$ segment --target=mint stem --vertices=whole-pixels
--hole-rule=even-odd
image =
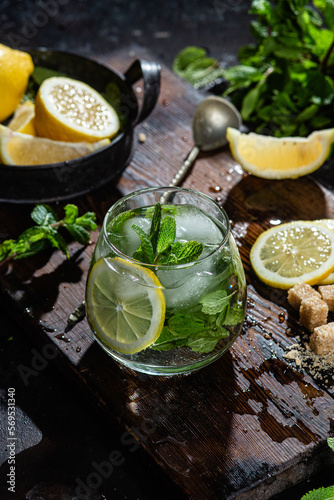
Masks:
[[[328,63],[332,52],[333,52],[334,48],[334,41],[333,41],[326,54],[321,64],[321,72],[326,75]]]

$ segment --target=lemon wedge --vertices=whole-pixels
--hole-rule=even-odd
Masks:
[[[331,144],[334,142],[334,128],[313,132],[307,138],[299,137],[293,137],[277,138],[253,133],[245,134],[234,128],[229,127],[227,130],[227,137],[232,155],[237,162],[241,165],[243,169],[259,177],[273,179],[278,179],[295,178],[309,174],[318,169],[326,160],[330,151]]]
[[[294,221],[273,227],[263,232],[257,239],[251,248],[250,261],[256,274],[264,283],[277,288],[287,289],[299,283],[317,284],[334,271],[334,232],[322,223],[311,221]]]
[[[29,78],[34,69],[34,65],[31,57],[28,53],[10,48],[0,43],[0,93],[1,97],[0,114],[0,122],[1,122],[8,118],[16,109],[23,97],[27,87]]]
[[[158,339],[164,324],[166,304],[161,284],[155,274],[150,270],[120,258],[104,258],[96,262],[92,269],[88,279],[86,297],[87,316],[90,323],[97,336],[108,346],[121,353],[132,354],[143,350],[151,345]]]
[[[14,131],[31,135],[36,136],[36,133],[34,125],[35,110],[35,106],[33,102],[28,100],[22,104],[17,107],[12,118],[8,124],[8,128]]]
[[[7,127],[0,125],[0,159],[4,165],[39,165],[56,163],[71,160],[88,154],[108,145],[110,141],[106,139],[93,143],[76,142],[74,143],[55,141],[30,135],[12,131]]]
[[[35,124],[36,130],[39,136],[61,141],[82,142],[80,141],[93,142],[106,138],[111,138],[118,132],[120,125],[118,115],[114,109],[96,90],[84,83],[76,80],[64,77],[53,77],[45,79],[39,89],[36,97]]]

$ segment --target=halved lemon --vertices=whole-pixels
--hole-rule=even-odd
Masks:
[[[287,289],[299,283],[317,284],[334,271],[334,232],[323,224],[310,221],[295,221],[273,227],[263,232],[257,239],[251,248],[250,261],[256,274],[264,283],[277,288]]]
[[[49,164],[67,161],[86,155],[108,145],[110,141],[105,139],[95,143],[88,143],[83,142],[79,143],[61,142],[12,131],[7,127],[0,125],[0,159],[4,165],[32,165]]]
[[[87,316],[90,323],[97,336],[108,346],[121,353],[131,354],[139,352],[153,344],[159,337],[164,323],[166,306],[161,284],[155,274],[150,270],[120,258],[103,258],[95,263],[88,278],[86,297]]]
[[[34,125],[35,110],[35,106],[33,102],[28,100],[23,103],[19,105],[16,109],[12,118],[8,124],[8,128],[14,131],[31,135],[36,136],[36,133]]]
[[[106,138],[111,138],[118,132],[120,125],[118,115],[114,109],[95,89],[80,81],[64,77],[53,77],[45,79],[37,93],[35,104],[35,127],[39,136],[61,141],[78,142],[82,141],[93,142]]]
[[[334,128],[313,132],[307,138],[299,137],[291,137],[279,138],[252,133],[245,134],[234,128],[229,127],[227,130],[227,137],[233,157],[241,165],[243,169],[259,177],[265,178],[276,179],[295,178],[309,174],[318,169],[325,161],[329,154],[331,145],[334,141]]]

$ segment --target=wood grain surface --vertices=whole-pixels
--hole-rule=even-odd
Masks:
[[[183,185],[207,193],[224,207],[233,223],[233,231],[246,271],[248,286],[248,304],[246,321],[240,336],[227,354],[211,365],[189,376],[159,377],[137,374],[116,364],[92,339],[85,319],[65,333],[68,316],[83,299],[87,272],[98,233],[92,234],[92,244],[84,248],[69,242],[71,258],[67,260],[58,252],[51,252],[15,263],[1,270],[0,280],[2,298],[27,332],[31,334],[45,356],[51,358],[68,377],[75,381],[85,396],[113,422],[119,423],[138,440],[189,499],[267,499],[332,463],[333,459],[326,444],[326,438],[333,433],[334,404],[333,385],[319,386],[310,375],[285,359],[286,349],[295,342],[294,336],[301,332],[297,314],[287,303],[286,292],[264,286],[255,276],[249,264],[249,251],[255,239],[262,231],[278,221],[334,217],[334,198],[330,189],[331,179],[325,166],[313,177],[282,181],[262,180],[244,173],[225,147],[214,153],[200,154]],[[73,200],[80,208],[80,212],[95,210],[100,225],[107,209],[119,197],[136,189],[169,183],[192,147],[191,120],[195,107],[204,97],[162,65],[162,86],[158,103],[151,115],[135,129],[135,134],[146,133],[146,142],[137,141],[131,163],[116,182],[88,195]],[[1,235],[14,238],[30,225],[29,214],[32,207],[0,204]],[[131,47],[107,54],[98,58],[123,73],[134,58],[153,60],[155,56],[144,49]],[[143,90],[139,81],[135,90],[140,98]],[[60,212],[63,203],[52,207]]]

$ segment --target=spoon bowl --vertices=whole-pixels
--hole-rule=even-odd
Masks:
[[[241,124],[241,116],[237,109],[228,101],[222,98],[215,96],[210,96],[202,101],[195,110],[192,126],[193,136],[195,145],[202,151],[210,151],[221,147],[227,144],[226,133],[228,127],[240,128]]]
[[[240,114],[233,104],[223,98],[216,96],[209,96],[202,101],[196,109],[193,117],[192,128],[193,137],[195,145],[172,181],[170,186],[175,186],[180,185],[186,174],[192,165],[200,151],[209,151],[217,149],[227,144],[226,133],[228,127],[240,128],[242,121]]]

